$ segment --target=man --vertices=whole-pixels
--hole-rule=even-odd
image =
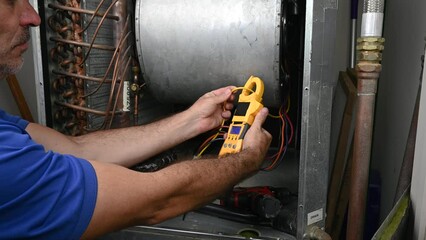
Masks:
[[[138,224],[155,224],[201,206],[213,200],[219,195],[258,170],[270,144],[271,135],[261,127],[268,114],[266,107],[260,111],[244,140],[244,148],[240,153],[217,159],[192,160],[179,162],[154,173],[139,173],[126,168],[144,160],[195,136],[219,126],[222,120],[231,117],[232,98],[231,87],[226,87],[205,94],[188,109],[169,118],[144,126],[96,132],[78,137],[68,137],[46,127],[9,115],[0,109],[0,239],[24,238],[29,239],[92,239],[112,231]],[[22,64],[22,53],[27,49],[29,38],[29,27],[40,25],[40,18],[27,0],[0,0],[0,80],[19,70]]]

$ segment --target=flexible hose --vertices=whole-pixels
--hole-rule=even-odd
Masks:
[[[384,0],[364,0],[363,11],[361,31],[361,37],[381,37],[382,35],[383,24],[384,10]]]

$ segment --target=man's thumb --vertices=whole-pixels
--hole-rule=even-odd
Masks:
[[[268,109],[269,108],[263,107],[257,114],[252,125],[253,127],[257,127],[261,128],[267,117],[269,112]]]

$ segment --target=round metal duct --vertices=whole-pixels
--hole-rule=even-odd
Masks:
[[[160,101],[187,104],[194,102],[197,98],[206,92],[219,87],[230,85],[243,86],[249,77],[253,75],[261,78],[265,84],[264,102],[266,106],[279,106],[281,102],[280,72],[280,35],[281,1],[275,0],[136,0],[135,27],[138,56],[143,74],[149,88]]]

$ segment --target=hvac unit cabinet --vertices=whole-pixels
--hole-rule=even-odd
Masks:
[[[246,236],[262,239],[302,239],[312,226],[324,228],[325,219],[329,164],[330,130],[333,91],[337,80],[332,67],[332,62],[336,33],[337,0],[306,0],[251,0],[219,1],[161,0],[112,1],[84,0],[36,1],[43,22],[40,29],[35,30],[33,40],[40,48],[36,50],[36,69],[40,69],[37,86],[39,105],[42,110],[40,122],[70,135],[77,135],[105,128],[115,128],[143,124],[186,107],[206,91],[225,85],[243,86],[250,75],[257,75],[265,81],[264,104],[277,113],[284,102],[291,103],[288,113],[293,125],[293,140],[281,164],[274,171],[262,172],[243,182],[240,187],[270,186],[287,188],[295,195],[292,207],[279,213],[275,220],[264,224],[240,216],[234,221],[230,212],[222,213],[214,205],[184,215],[155,226],[139,226],[107,235],[103,239],[230,239],[242,239]],[[177,149],[158,157],[163,164],[199,147],[192,140]],[[268,123],[274,138],[273,146],[278,145],[281,135],[280,126]],[[147,166],[135,166],[135,170],[147,169]]]

